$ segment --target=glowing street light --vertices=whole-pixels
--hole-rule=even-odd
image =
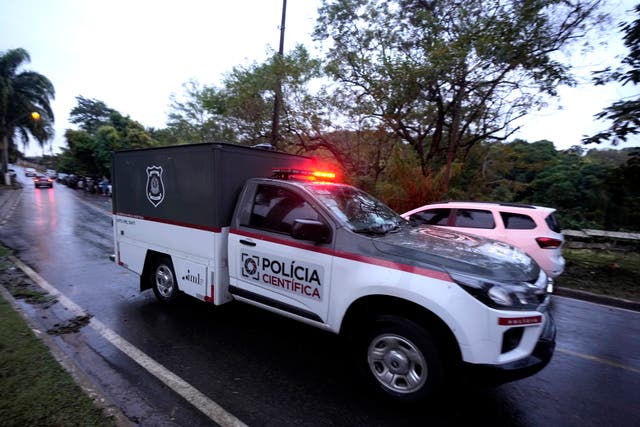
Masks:
[[[8,133],[9,125],[13,124],[18,120],[26,116],[26,114],[18,117],[8,123],[4,123],[3,130],[3,163],[4,177],[5,185],[11,185],[11,180],[8,168]],[[34,121],[39,121],[41,117],[40,113],[35,111],[28,113]]]

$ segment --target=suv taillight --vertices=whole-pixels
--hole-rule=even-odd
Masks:
[[[554,249],[559,248],[562,244],[563,242],[561,240],[547,237],[538,237],[540,238],[536,238],[536,241],[541,249]]]

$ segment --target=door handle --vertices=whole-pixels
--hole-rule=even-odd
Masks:
[[[239,242],[244,245],[252,247],[256,246],[256,243],[254,242],[249,241],[245,240],[240,240]]]

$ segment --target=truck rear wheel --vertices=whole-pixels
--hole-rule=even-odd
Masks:
[[[436,340],[424,328],[410,320],[395,316],[385,315],[376,318],[372,327],[359,347],[359,359],[364,365],[363,369],[371,381],[378,389],[397,400],[410,402],[423,400],[431,396],[442,386],[444,374],[443,364],[441,360]]]
[[[151,273],[151,284],[155,295],[157,299],[166,304],[174,302],[177,298],[179,293],[179,289],[171,260],[169,257],[163,256],[155,260]]]

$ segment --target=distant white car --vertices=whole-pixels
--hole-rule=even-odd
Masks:
[[[45,173],[46,176],[51,178],[55,180],[57,177],[57,173],[55,170],[51,169],[47,169]]]
[[[466,202],[448,202],[425,205],[400,215],[415,225],[428,224],[477,235],[505,242],[519,248],[531,256],[550,277],[557,277],[564,271],[565,261],[562,255],[562,247],[564,243],[564,238],[554,214],[555,209],[537,206],[500,203]]]
[[[36,168],[28,167],[24,169],[25,175],[27,177],[33,177],[37,176],[37,173],[35,169]]]

